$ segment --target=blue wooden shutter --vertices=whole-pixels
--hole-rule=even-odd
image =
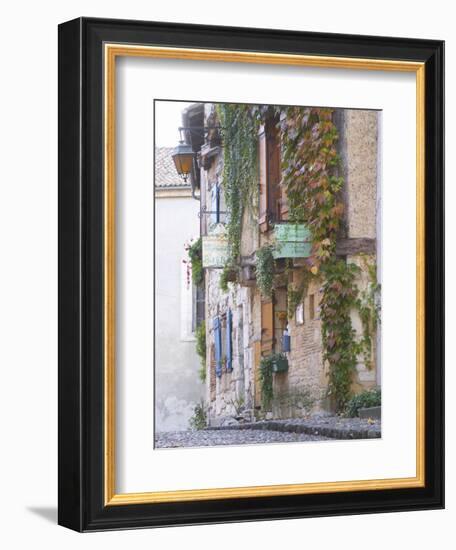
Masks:
[[[282,338],[281,345],[282,343],[282,352],[290,352],[291,350],[291,339],[289,334],[288,331],[284,331]]]
[[[217,316],[213,321],[215,348],[216,375],[221,378],[222,372],[222,346],[221,329],[220,320]]]
[[[229,308],[227,312],[226,329],[226,365],[227,371],[233,371],[232,362],[232,313]]]

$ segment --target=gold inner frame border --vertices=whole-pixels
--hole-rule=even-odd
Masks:
[[[274,496],[407,488],[425,487],[424,411],[425,341],[424,335],[425,311],[424,279],[425,275],[425,107],[425,65],[421,62],[270,53],[116,44],[105,43],[104,48],[104,216],[104,391],[104,505],[150,504],[155,503]],[[121,56],[251,63],[346,69],[405,72],[413,72],[416,76],[416,298],[417,307],[416,320],[416,477],[274,485],[116,494],[115,487],[115,286],[115,182],[116,59]]]

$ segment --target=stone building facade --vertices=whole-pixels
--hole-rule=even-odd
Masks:
[[[205,267],[204,283],[206,331],[206,402],[209,424],[218,425],[242,418],[249,421],[262,418],[290,418],[316,413],[324,414],[333,411],[333,404],[328,396],[328,367],[324,362],[320,317],[321,281],[311,282],[294,311],[289,313],[287,288],[291,284],[300,286],[304,258],[277,259],[278,273],[273,300],[262,297],[255,278],[255,254],[259,248],[274,241],[277,226],[288,223],[288,207],[286,194],[281,186],[280,133],[277,127],[266,123],[260,126],[258,133],[258,174],[259,188],[258,203],[243,213],[239,272],[237,278],[223,290],[221,285],[222,265],[216,262]],[[375,111],[347,110],[335,110],[334,119],[339,135],[338,146],[344,178],[343,198],[345,207],[344,236],[337,244],[337,254],[360,267],[357,284],[361,292],[369,286],[368,265],[376,265],[380,250],[379,149],[379,113]],[[205,129],[197,141],[188,130],[186,140],[192,144],[198,159],[197,185],[200,199],[200,232],[203,239],[203,258],[205,238],[214,234],[223,243],[224,226],[229,215],[223,195],[223,138],[214,128],[219,124],[213,103],[195,104],[184,117],[186,127],[193,125]],[[379,334],[375,334],[369,360],[360,354],[352,382],[353,393],[380,385]],[[288,370],[273,374],[273,401],[266,411],[262,405],[260,377],[261,358],[280,351],[287,358]],[[361,338],[363,328],[358,313],[354,310],[352,314],[352,325]]]

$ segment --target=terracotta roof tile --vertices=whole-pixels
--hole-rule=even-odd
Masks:
[[[190,186],[189,182],[185,182],[178,176],[172,157],[172,153],[175,147],[155,147],[155,187],[161,187],[159,188],[168,187],[166,188],[174,187],[185,188]]]

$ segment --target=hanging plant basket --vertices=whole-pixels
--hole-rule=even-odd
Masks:
[[[289,366],[287,357],[283,355],[276,355],[272,361],[272,372],[275,373],[283,373],[288,371]]]

